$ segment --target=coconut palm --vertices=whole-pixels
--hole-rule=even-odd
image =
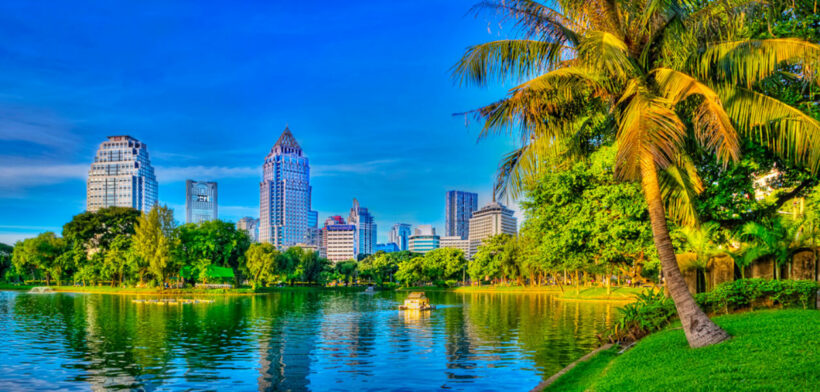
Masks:
[[[785,63],[796,77],[813,81],[820,58],[820,46],[795,39],[746,40],[736,33],[746,9],[755,5],[751,0],[728,0],[697,2],[686,0],[556,0],[554,8],[533,0],[499,0],[482,2],[475,7],[475,11],[493,11],[502,18],[501,26],[515,26],[516,39],[503,39],[469,47],[454,68],[454,77],[463,83],[485,85],[491,81],[524,80],[499,101],[471,112],[484,124],[480,138],[492,134],[518,135],[521,145],[500,162],[496,193],[516,197],[525,184],[537,178],[540,171],[561,169],[561,163],[583,156],[606,142],[618,145],[614,174],[624,181],[640,181],[647,202],[655,242],[669,292],[675,303],[690,346],[698,347],[724,341],[729,335],[714,324],[696,304],[680,272],[667,225],[666,214],[684,224],[695,223],[692,200],[702,187],[688,153],[694,149],[710,153],[725,165],[739,158],[739,137],[749,137],[783,157],[815,171],[820,163],[820,123],[797,109],[754,90],[755,84],[781,71]]]
[[[713,222],[709,222],[698,226],[689,226],[685,227],[680,230],[685,240],[687,250],[695,253],[694,267],[704,272],[708,267],[709,260],[720,255],[728,255],[728,251],[721,246],[719,238],[720,230],[719,224]],[[706,289],[709,290],[709,280],[706,278]]]
[[[771,258],[775,264],[775,279],[781,279],[781,266],[790,265],[794,251],[802,246],[803,242],[799,234],[800,226],[796,224],[786,224],[781,218],[765,219],[761,222],[747,222],[742,228],[742,238],[750,243],[743,254],[747,266],[758,259]],[[789,271],[791,276],[791,267]]]

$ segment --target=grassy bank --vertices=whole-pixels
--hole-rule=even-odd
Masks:
[[[589,361],[581,363],[548,387],[546,391],[707,391],[803,391],[818,390],[820,375],[817,366],[820,360],[820,314],[817,310],[769,310],[721,316],[713,319],[733,336],[731,340],[715,345],[698,349],[689,349],[682,330],[673,326],[645,338],[623,354],[617,355],[616,349],[603,351]]]
[[[634,300],[636,295],[645,289],[641,288],[629,287],[612,287],[609,293],[605,287],[564,286],[563,291],[557,286],[467,286],[452,288],[443,288],[424,286],[426,287],[418,287],[400,288],[399,291],[451,292],[464,293],[531,293],[535,294],[548,293],[554,295],[559,299],[572,300],[583,300],[598,301],[602,300],[621,301],[629,301]]]

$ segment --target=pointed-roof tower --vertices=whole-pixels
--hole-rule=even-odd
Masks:
[[[275,155],[278,154],[293,154],[298,156],[302,156],[302,150],[300,146],[291,132],[288,126],[286,127],[271,150],[271,154]]]

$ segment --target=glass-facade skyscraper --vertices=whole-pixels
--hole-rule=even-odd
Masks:
[[[446,193],[446,201],[445,236],[457,236],[466,239],[469,237],[469,221],[473,213],[478,210],[478,197],[477,193],[453,190]]]
[[[100,144],[89,172],[87,183],[87,210],[93,212],[102,208],[115,206],[135,208],[144,212],[148,212],[157,203],[158,187],[153,167],[151,166],[146,144],[130,136],[109,136],[107,141]]]
[[[377,225],[375,224],[373,216],[369,213],[368,209],[360,206],[356,198],[354,198],[352,207],[349,216],[348,223],[356,227],[356,250],[355,252],[357,256],[361,254],[365,255],[374,254],[376,250],[377,236]]]
[[[259,228],[260,242],[270,243],[280,249],[285,249],[303,242],[308,235],[308,229],[314,217],[311,207],[311,194],[309,161],[287,126],[266,157],[263,166],[263,179],[260,185],[260,224]]]
[[[388,242],[395,243],[398,247],[400,251],[405,251],[409,249],[409,238],[412,234],[411,229],[411,225],[404,223],[398,223],[393,225],[388,235]]]
[[[200,223],[218,219],[218,201],[217,182],[211,182],[195,181],[190,179],[186,181],[186,223]]]

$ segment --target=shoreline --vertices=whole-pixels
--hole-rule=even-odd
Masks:
[[[226,289],[214,289],[194,288],[172,289],[125,287],[95,286],[28,286],[0,285],[0,291],[10,291],[27,292],[33,287],[50,287],[54,292],[84,294],[148,295],[175,296],[194,295],[217,296],[245,296],[262,295],[279,292],[305,291],[360,292],[365,290],[367,286],[341,287],[301,286],[268,287],[253,289],[249,287]],[[625,287],[613,287],[608,295],[605,287],[565,287],[564,292],[555,286],[532,287],[510,286],[497,287],[477,286],[464,286],[452,288],[426,287],[392,288],[377,290],[382,291],[410,292],[414,291],[435,292],[448,292],[462,294],[508,294],[549,295],[560,301],[575,302],[609,302],[622,303],[636,301],[636,295],[645,288]]]

